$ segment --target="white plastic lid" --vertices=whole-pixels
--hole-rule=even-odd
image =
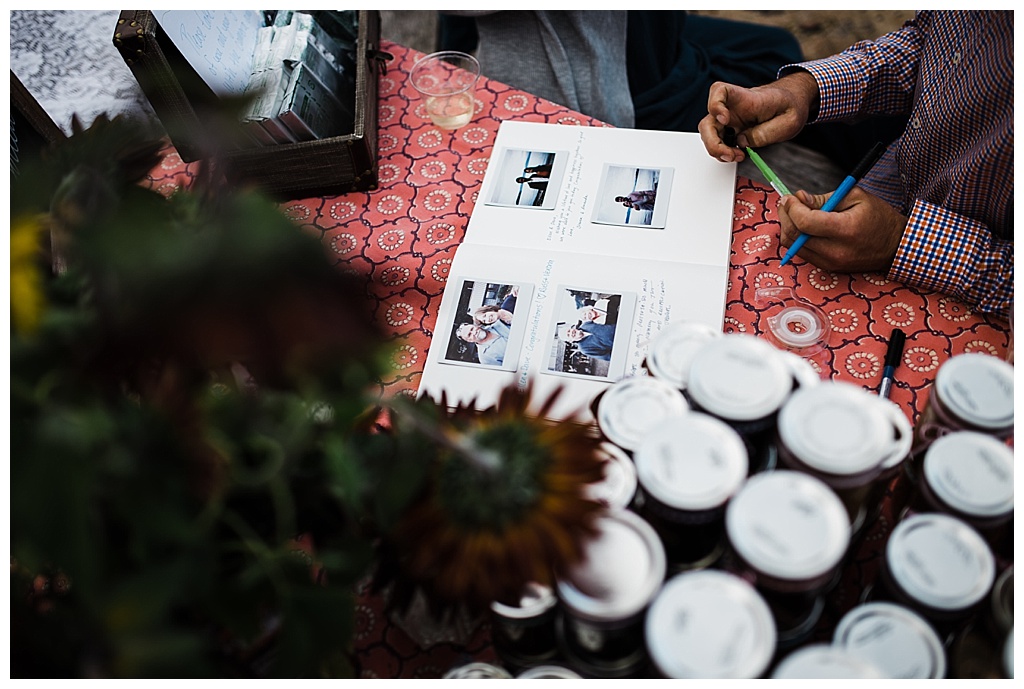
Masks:
[[[738,421],[748,421],[763,418],[777,411],[792,390],[793,376],[772,345],[754,336],[732,333],[705,343],[694,357],[690,367],[688,390],[692,400],[704,410],[723,419]]]
[[[822,382],[821,373],[812,365],[808,359],[788,350],[778,350],[778,353],[789,368],[791,373],[801,388],[812,387]]]
[[[492,611],[508,619],[528,619],[541,614],[555,605],[557,601],[553,590],[549,587],[536,582],[531,582],[525,586],[518,605],[507,605],[496,601],[491,604]]]
[[[965,353],[952,357],[939,368],[934,384],[934,390],[944,406],[961,419],[977,427],[987,429],[1002,429],[1012,427],[1014,418],[1013,381],[1014,366],[1001,359],[983,353]]]
[[[788,470],[778,470],[750,477],[726,507],[726,530],[730,542],[741,557],[757,570],[780,579],[803,580],[824,574],[837,565],[847,549],[850,538],[849,518],[841,501],[826,484],[810,475]]]
[[[607,458],[603,480],[590,484],[586,488],[586,493],[588,497],[610,508],[625,508],[631,503],[635,495],[638,481],[634,463],[622,449],[610,442],[602,442],[599,447],[599,452]]]
[[[909,453],[909,446],[913,441],[913,428],[908,418],[901,408],[894,402],[889,399],[878,397],[879,402],[885,402],[897,411],[894,413],[890,410],[890,419],[893,423],[894,427],[894,432],[901,438],[907,438],[908,449],[906,453],[896,452],[892,453],[882,464],[883,471],[893,469],[904,461]]]
[[[893,579],[911,598],[934,609],[956,611],[969,607],[984,598],[992,586],[995,574],[994,558],[987,545],[977,532],[955,517],[939,513],[923,513],[909,516],[895,526],[886,545],[886,565]]]
[[[799,459],[813,469],[835,475],[859,474],[879,465],[890,455],[894,437],[893,424],[880,407],[885,401],[855,385],[840,381],[824,381],[817,386],[797,389],[785,402],[778,416],[778,433],[785,446]]]
[[[871,662],[887,677],[897,679],[941,679],[945,677],[946,667],[946,657],[942,642],[930,624],[921,616],[905,607],[887,602],[871,602],[854,607],[839,621],[834,634],[833,643]]]
[[[682,418],[667,420],[651,430],[638,447],[634,455],[638,480],[646,492],[661,503],[678,509],[696,511],[720,507],[741,487],[748,472],[748,460],[746,447],[740,435],[725,422],[706,414],[694,412]]]
[[[652,603],[645,620],[647,652],[662,674],[670,678],[711,678],[732,679],[761,677],[775,652],[777,634],[773,617],[766,602],[752,586],[735,575],[714,569],[680,574],[668,580]]]
[[[443,677],[443,679],[511,679],[514,677],[504,669],[498,666],[482,662],[473,662],[450,669]]]
[[[517,679],[583,679],[579,674],[565,667],[554,665],[541,665],[528,668],[516,676]]]
[[[625,619],[643,611],[656,594],[664,579],[666,571],[666,557],[663,545],[653,527],[634,513],[624,510],[609,510],[594,522],[599,534],[585,543],[584,558],[557,581],[558,597],[569,611],[580,618],[601,622]]]
[[[1013,449],[990,435],[968,431],[959,431],[942,436],[928,447],[923,464],[923,472],[929,486],[936,496],[951,507],[964,514],[980,517],[993,517],[1008,514],[1014,510],[1014,462]]]
[[[826,644],[812,644],[800,648],[785,657],[776,667],[772,675],[772,679],[881,679],[885,676],[871,663],[843,648]]]
[[[672,323],[666,326],[651,339],[646,357],[646,364],[652,375],[681,389],[687,386],[692,359],[707,340],[723,336],[722,332],[700,322],[684,321]]]
[[[681,416],[689,411],[689,406],[681,391],[668,383],[648,376],[637,376],[623,379],[609,386],[600,398],[598,405],[597,420],[601,430],[610,440],[620,447],[629,450],[634,450],[649,430],[665,418]]]

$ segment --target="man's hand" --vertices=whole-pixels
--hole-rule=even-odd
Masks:
[[[887,272],[896,254],[908,220],[885,201],[855,186],[833,212],[818,211],[831,194],[811,195],[802,190],[793,196],[785,196],[780,202],[781,244],[788,248],[802,232],[810,236],[797,255],[817,266],[833,272]]]
[[[807,71],[797,71],[769,84],[749,89],[721,82],[715,82],[709,90],[708,114],[697,126],[709,155],[725,162],[742,161],[745,156],[742,149],[747,146],[755,148],[791,139],[798,134],[807,122],[810,110],[817,103],[820,96],[816,81]],[[726,126],[737,132],[736,142],[739,148],[730,147],[724,143],[723,137]]]

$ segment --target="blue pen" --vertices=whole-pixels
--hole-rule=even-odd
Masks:
[[[883,143],[878,141],[848,176],[842,182],[825,203],[820,210],[826,212],[831,212],[836,207],[863,176],[874,166],[886,149]],[[801,233],[791,246],[783,258],[780,265],[785,265],[793,258],[808,239],[808,234]]]

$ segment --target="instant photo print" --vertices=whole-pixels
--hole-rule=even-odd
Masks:
[[[623,376],[636,301],[635,293],[596,290],[560,284],[555,293],[555,320],[550,337],[550,347],[547,372],[560,375],[615,380]]]
[[[600,224],[665,229],[672,186],[673,168],[641,167],[605,164],[602,175],[594,211],[593,222]]]
[[[532,294],[532,285],[512,284],[473,279],[462,279],[454,283],[461,285],[458,303],[454,317],[448,325],[448,337],[443,362],[453,364],[511,371],[516,369],[525,330],[525,310],[529,308]],[[517,306],[520,317],[516,319]]]
[[[564,175],[568,153],[564,151],[555,151],[516,149],[504,149],[497,158],[498,171],[494,178],[487,203],[494,205],[550,210],[555,207]]]

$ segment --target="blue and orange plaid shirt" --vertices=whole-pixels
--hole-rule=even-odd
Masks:
[[[909,219],[888,278],[958,297],[977,310],[1007,316],[1013,304],[1013,11],[921,11],[901,28],[875,40],[859,42],[836,56],[798,65],[815,76],[822,96],[816,122],[842,120],[874,115],[909,114],[908,127],[858,185],[888,202]]]

